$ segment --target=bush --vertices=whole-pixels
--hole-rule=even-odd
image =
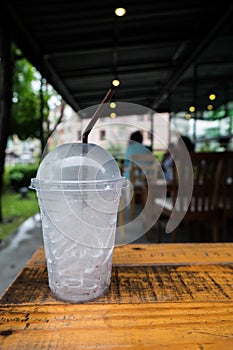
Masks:
[[[27,187],[30,185],[31,179],[32,178],[36,176],[38,165],[19,165],[21,164],[11,167],[11,168],[8,172],[9,180],[8,178],[10,188],[14,191],[18,191],[21,187]]]
[[[4,168],[3,181],[3,189],[2,187],[3,193],[6,193],[8,188],[9,188],[10,185],[9,174],[10,167],[9,166],[5,166]]]

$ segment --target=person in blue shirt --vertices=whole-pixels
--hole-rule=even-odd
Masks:
[[[164,156],[161,162],[162,169],[164,173],[165,179],[168,183],[172,182],[173,178],[173,161],[174,163],[173,157],[171,154],[171,152],[175,150],[175,147],[173,143],[169,143],[167,152],[165,152]]]
[[[124,176],[128,178],[129,180],[130,174],[130,159],[132,155],[137,154],[148,154],[149,151],[147,147],[142,144],[143,142],[143,136],[141,132],[142,131],[134,131],[130,136],[130,138],[128,146],[125,153],[124,173]]]

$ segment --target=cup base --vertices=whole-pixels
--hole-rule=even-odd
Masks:
[[[103,290],[99,290],[97,293],[89,295],[86,293],[82,295],[76,295],[72,293],[73,294],[65,295],[61,295],[57,293],[56,293],[50,289],[52,293],[53,296],[57,299],[64,302],[73,303],[77,303],[79,304],[91,301],[93,301],[104,295],[108,292],[109,288],[109,286]]]

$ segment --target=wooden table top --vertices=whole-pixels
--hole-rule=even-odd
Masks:
[[[47,272],[43,248],[38,249],[2,297],[0,301],[1,320],[0,325],[0,350],[52,349],[153,349],[224,350],[233,349],[233,243],[215,243],[177,244],[131,244],[115,248],[110,289],[105,295],[96,300],[81,304],[73,304],[56,300],[49,291]]]

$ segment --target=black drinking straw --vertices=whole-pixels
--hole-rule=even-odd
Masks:
[[[99,113],[103,107],[105,103],[107,103],[110,99],[112,96],[114,92],[113,88],[111,87],[108,91],[104,98],[93,115],[89,123],[85,129],[82,134],[82,143],[88,143],[88,136],[90,132],[95,124],[99,117]]]

